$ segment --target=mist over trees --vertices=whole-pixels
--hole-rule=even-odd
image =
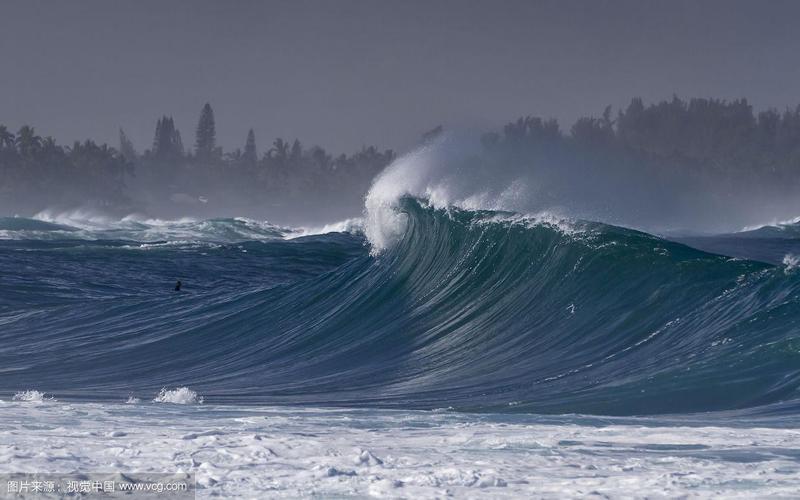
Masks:
[[[563,133],[556,121],[527,116],[505,125],[502,135],[488,134],[483,138],[486,144],[501,142],[512,148],[522,148],[546,144],[569,148],[578,151],[592,151],[619,156],[634,154],[642,160],[675,160],[685,166],[688,162],[695,172],[705,171],[747,172],[759,175],[782,172],[795,175],[800,173],[800,106],[780,112],[773,109],[754,114],[752,106],[744,99],[731,101],[715,99],[694,98],[687,101],[674,98],[646,106],[640,98],[633,98],[629,105],[614,116],[609,106],[600,117],[585,117],[578,119],[567,134]]]
[[[242,140],[242,147],[226,152],[216,144],[216,126],[211,104],[202,106],[191,150],[187,149],[172,116],[162,116],[156,122],[152,146],[140,152],[121,128],[116,148],[89,140],[66,146],[57,144],[53,137],[41,137],[28,124],[14,131],[0,124],[0,210],[7,213],[33,213],[48,208],[91,207],[120,213],[142,212],[163,216],[197,215],[201,216],[248,215],[287,221],[331,219],[357,215],[373,178],[396,157],[394,152],[369,146],[351,154],[333,155],[320,146],[309,146],[296,139],[276,138],[262,142],[251,128]],[[526,115],[508,124],[500,131],[483,135],[482,145],[498,163],[486,163],[487,170],[507,161],[529,169],[546,162],[556,165],[579,165],[597,180],[610,170],[640,173],[643,178],[675,184],[677,177],[685,184],[722,183],[733,193],[749,187],[795,194],[800,186],[800,106],[780,112],[772,109],[756,113],[746,100],[691,99],[687,101],[675,98],[647,105],[637,97],[624,109],[614,113],[609,106],[600,117],[581,117],[565,133],[556,121]],[[421,144],[435,140],[443,128],[437,127],[421,136]]]
[[[795,217],[800,211],[800,106],[780,112],[772,109],[756,113],[745,99],[729,101],[717,99],[694,98],[687,101],[675,97],[646,106],[640,98],[633,98],[627,107],[614,113],[609,106],[600,116],[582,117],[573,124],[568,133],[563,132],[556,121],[526,116],[506,125],[501,133],[488,133],[481,139],[489,158],[512,176],[524,171],[534,188],[534,203],[525,205],[526,210],[570,205],[569,216],[659,231],[701,231],[736,230],[748,225]]]
[[[197,215],[203,216],[246,215],[271,218],[288,222],[351,216],[359,212],[363,197],[373,177],[394,159],[394,152],[370,146],[351,154],[332,155],[320,146],[305,146],[298,138],[291,141],[278,138],[267,144],[260,156],[255,131],[251,128],[243,139],[243,147],[226,153],[216,143],[216,126],[212,107],[208,103],[203,106],[195,131],[194,149],[186,150],[180,133],[171,115],[157,119],[151,147],[139,153],[121,127],[118,146],[98,145],[90,140],[70,146],[58,145],[52,137],[42,138],[27,124],[15,132],[0,124],[0,210],[6,213],[33,213],[46,209],[89,208],[123,214],[137,212],[168,216]]]

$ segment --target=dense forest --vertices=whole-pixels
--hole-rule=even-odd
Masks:
[[[796,177],[800,167],[800,106],[780,112],[772,109],[754,114],[753,108],[745,99],[730,101],[714,99],[694,98],[687,101],[674,97],[668,100],[646,106],[640,98],[634,98],[627,107],[613,116],[611,108],[607,107],[601,117],[586,117],[578,119],[567,135],[562,133],[557,122],[533,117],[524,117],[505,126],[502,134],[487,134],[483,141],[489,146],[501,143],[512,148],[547,144],[572,149],[579,152],[616,156],[634,156],[644,161],[662,160],[675,161],[683,165],[691,164],[695,171],[726,171],[731,174],[746,172],[758,175],[789,175]]]
[[[87,140],[68,146],[59,145],[52,137],[40,137],[28,124],[13,132],[0,124],[0,210],[31,213],[45,208],[88,206],[118,212],[147,211],[166,215],[199,214],[240,214],[270,216],[275,213],[324,214],[330,217],[355,215],[374,176],[395,158],[393,151],[367,147],[353,154],[335,156],[318,146],[306,147],[298,140],[275,139],[260,152],[253,129],[248,132],[241,149],[225,152],[217,145],[213,110],[208,103],[201,110],[192,147],[186,147],[172,117],[165,116],[157,120],[152,147],[139,153],[121,129],[117,148]],[[582,117],[565,133],[556,121],[527,116],[510,123],[500,131],[483,135],[481,144],[493,160],[517,163],[531,169],[540,162],[581,164],[585,170],[627,167],[655,176],[679,174],[689,182],[710,180],[740,187],[744,185],[778,186],[783,190],[796,190],[800,180],[800,106],[780,112],[772,109],[756,113],[746,100],[691,99],[687,101],[676,98],[648,105],[637,97],[615,115],[609,106],[600,117]],[[442,129],[438,127],[422,136],[423,142],[432,140]]]
[[[290,142],[278,137],[259,155],[254,130],[249,130],[242,148],[227,152],[217,145],[214,115],[211,105],[205,104],[196,128],[194,147],[186,148],[172,117],[164,116],[157,120],[152,147],[139,153],[121,128],[117,148],[89,140],[68,146],[59,145],[52,137],[39,137],[32,126],[22,126],[16,134],[0,124],[0,210],[17,212],[35,212],[43,209],[80,207],[119,213],[143,212],[169,216],[193,214],[224,215],[265,215],[283,212],[294,212],[307,215],[328,206],[331,216],[352,214],[354,207],[359,207],[373,177],[394,159],[395,155],[391,150],[381,151],[374,147],[365,147],[353,154],[333,156],[320,146],[305,147],[297,138]]]

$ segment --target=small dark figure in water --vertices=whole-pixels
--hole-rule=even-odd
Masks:
[[[180,291],[182,286],[182,283],[179,279],[176,283],[174,290],[176,291]]]

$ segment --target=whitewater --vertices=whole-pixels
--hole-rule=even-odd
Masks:
[[[119,219],[76,210],[0,219],[0,473],[38,472],[123,474],[137,472],[195,475],[198,497],[507,497],[511,498],[648,497],[796,498],[800,489],[800,283],[797,229],[793,221],[736,233],[669,238],[571,215],[565,206],[515,211],[529,194],[524,181],[477,182],[466,169],[445,169],[435,150],[400,158],[377,179],[366,198],[363,218],[315,228],[291,228],[247,218],[162,220],[134,215]]]
[[[787,427],[792,420],[730,419],[724,415],[707,415],[690,418],[642,418],[512,415],[366,409],[362,410],[194,404],[37,402],[0,402],[0,465],[3,471],[122,472],[169,472],[177,478],[194,471],[198,498],[224,497],[245,498],[353,498],[376,497],[430,498],[581,498],[585,497],[648,498],[700,497],[749,498],[757,497],[796,498],[798,487],[798,429]]]

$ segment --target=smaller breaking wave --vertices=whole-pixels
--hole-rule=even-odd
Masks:
[[[76,231],[76,228],[61,224],[36,219],[32,219],[21,217],[0,217],[0,232],[35,231],[63,231],[67,232]]]
[[[800,217],[789,220],[777,222],[772,222],[768,224],[758,226],[746,227],[736,234],[741,237],[758,238],[771,238],[800,239]]]
[[[53,402],[57,400],[53,396],[49,396],[45,393],[41,392],[37,390],[25,390],[27,391],[22,391],[15,394],[12,399],[13,401],[28,402]]]
[[[272,224],[273,223],[243,217],[200,220],[185,218],[174,220],[164,220],[131,215],[118,219],[77,211],[55,214],[46,211],[38,214],[32,218],[10,217],[0,218],[0,240],[46,240],[125,241],[145,244],[182,243],[206,243],[229,244],[256,241],[268,241],[293,237],[297,235],[297,230]]]
[[[303,227],[294,230],[287,235],[288,238],[322,235],[333,233],[362,234],[364,231],[364,219],[359,217],[357,218],[350,218],[340,221],[319,226]]]
[[[172,390],[166,388],[162,388],[158,395],[152,401],[158,403],[187,404],[203,404],[203,397],[187,387],[180,387]]]

